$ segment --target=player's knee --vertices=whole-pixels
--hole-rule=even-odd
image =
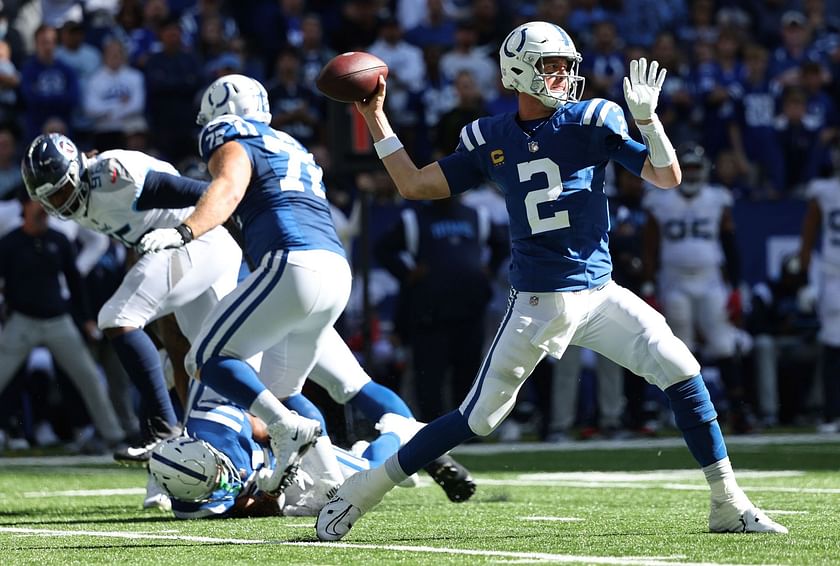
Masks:
[[[192,377],[199,380],[200,369],[197,364],[196,357],[193,349],[190,349],[184,359],[184,366],[187,373]]]

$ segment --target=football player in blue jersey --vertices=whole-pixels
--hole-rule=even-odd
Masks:
[[[332,222],[322,179],[323,173],[309,152],[295,139],[268,126],[271,119],[265,88],[256,80],[240,75],[228,75],[217,80],[204,91],[197,120],[202,127],[199,146],[201,157],[206,160],[212,181],[192,212],[178,227],[151,231],[140,241],[140,251],[147,252],[182,246],[230,219],[240,232],[246,255],[257,268],[210,312],[185,361],[190,374],[267,423],[273,452],[278,462],[271,477],[263,484],[267,492],[279,493],[290,483],[301,457],[319,439],[320,423],[287,410],[279,400],[299,393],[320,352],[324,337],[345,307],[351,287],[350,268]],[[263,351],[260,375],[244,360]]]
[[[752,504],[735,480],[715,411],[694,356],[669,328],[662,316],[637,296],[612,281],[607,232],[610,225],[603,178],[610,159],[661,189],[679,185],[681,174],[674,149],[654,111],[666,71],[643,59],[632,61],[623,85],[627,105],[644,139],[644,146],[630,138],[622,109],[616,103],[601,99],[581,100],[584,79],[577,74],[581,58],[568,34],[561,27],[546,22],[529,22],[509,33],[499,50],[503,86],[518,92],[518,112],[477,119],[463,128],[455,152],[419,170],[395,136],[383,109],[386,87],[381,77],[379,90],[367,100],[356,104],[373,136],[375,149],[403,197],[411,199],[441,199],[491,181],[499,186],[506,199],[512,243],[510,304],[470,391],[460,407],[428,424],[381,467],[358,473],[347,480],[319,514],[316,529],[320,540],[339,540],[396,485],[432,459],[476,435],[489,435],[512,410],[519,390],[538,362],[548,355],[560,358],[569,343],[594,350],[664,390],[689,450],[701,466],[711,489],[710,531],[788,532]]]

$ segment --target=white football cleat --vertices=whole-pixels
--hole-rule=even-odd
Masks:
[[[709,519],[709,530],[713,532],[762,533],[785,534],[789,532],[787,528],[775,522],[759,509],[753,506],[740,510],[730,501],[716,503],[713,499]]]
[[[393,433],[399,437],[401,446],[408,442],[418,431],[424,427],[426,423],[420,422],[412,418],[405,417],[395,413],[385,413],[375,425],[376,430],[378,430],[380,434]]]
[[[337,541],[343,538],[363,515],[380,502],[384,495],[369,493],[371,484],[368,478],[372,470],[363,470],[348,478],[341,486],[335,495],[319,512],[316,524],[316,532],[320,541]]]
[[[155,480],[151,473],[149,474],[146,489],[146,495],[143,504],[143,509],[149,509],[156,508],[162,511],[171,511],[172,507],[170,498],[160,485]]]
[[[267,426],[271,446],[276,462],[275,467],[271,475],[262,482],[261,488],[269,494],[278,495],[290,484],[296,474],[302,457],[310,447],[314,445],[321,433],[321,426],[319,421],[292,414],[293,420],[291,427],[285,425],[276,420]]]

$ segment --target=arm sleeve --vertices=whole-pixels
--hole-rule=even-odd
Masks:
[[[641,176],[642,169],[648,154],[646,147],[642,144],[632,139],[628,139],[619,144],[612,156],[614,160],[636,175]]]
[[[185,208],[195,205],[210,184],[206,182],[157,171],[150,171],[146,176],[141,192],[135,203],[136,210],[141,211],[155,209],[162,209]]]
[[[630,138],[626,119],[623,110],[617,104],[607,101],[601,110],[597,110],[600,120],[603,115],[603,131],[605,135],[604,141],[608,156],[636,175],[641,176],[642,169],[648,154],[646,146]]]

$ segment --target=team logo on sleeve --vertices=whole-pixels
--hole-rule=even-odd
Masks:
[[[491,161],[494,166],[499,166],[503,164],[505,159],[504,154],[502,149],[496,149],[492,151],[491,150],[490,155]]]

